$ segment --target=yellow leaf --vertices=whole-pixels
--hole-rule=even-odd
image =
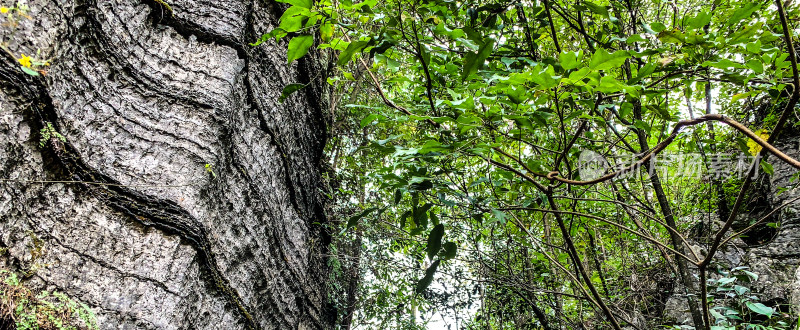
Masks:
[[[749,147],[749,152],[754,156],[758,154],[761,150],[762,146],[755,142],[755,141],[751,139],[747,142],[747,146]],[[761,129],[754,132],[759,138],[760,138],[765,141],[769,138],[769,134],[766,129]]]

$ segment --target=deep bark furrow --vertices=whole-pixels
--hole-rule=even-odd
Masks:
[[[177,18],[173,15],[157,14],[162,5],[154,1],[145,1],[153,9],[150,14],[150,18],[154,25],[161,24],[169,26],[182,36],[186,38],[194,37],[200,42],[210,44],[216,44],[230,47],[236,51],[240,59],[244,60],[245,72],[252,70],[250,59],[255,51],[245,44],[246,40],[255,40],[257,36],[252,25],[253,14],[251,10],[247,10],[249,14],[247,20],[249,25],[245,27],[245,33],[238,41],[228,36],[218,34],[199,25]],[[268,123],[263,110],[256,99],[252,90],[251,81],[247,79],[245,85],[247,93],[247,100],[251,107],[255,107],[259,117],[261,129],[271,137],[271,142],[277,149],[280,155],[286,177],[286,186],[290,191],[290,201],[302,218],[307,219],[309,215],[300,208],[297,195],[300,193],[295,190],[296,180],[293,180],[294,172],[288,158],[289,153],[283,145],[279,137]],[[299,60],[297,77],[300,82],[310,85],[305,90],[305,95],[310,98],[308,104],[313,108],[317,122],[312,125],[318,127],[325,127],[321,120],[322,114],[320,91],[312,83],[312,77],[317,76],[312,61],[308,56]],[[323,150],[319,146],[312,151],[314,165],[318,163]],[[279,17],[282,12],[281,6],[271,6],[274,17]],[[325,130],[319,130],[315,133],[320,135],[318,139],[325,139]],[[273,67],[272,71],[276,71]]]
[[[43,191],[58,207],[43,202],[23,215],[18,207],[3,203],[13,195],[0,189],[0,218],[9,215],[20,218],[10,223],[0,222],[0,229],[11,229],[12,236],[0,234],[0,243],[12,243],[13,261],[21,259],[25,243],[16,241],[33,223],[49,241],[70,235],[88,235],[55,244],[62,250],[85,251],[85,255],[68,257],[65,270],[41,277],[44,281],[123,316],[103,315],[110,327],[137,324],[157,328],[227,328],[243,326],[269,328],[330,328],[332,313],[326,297],[326,248],[331,240],[321,225],[325,218],[317,190],[318,170],[325,134],[324,123],[319,119],[318,88],[298,92],[281,105],[275,101],[284,85],[313,77],[313,60],[286,66],[285,46],[269,42],[255,49],[247,44],[276,25],[283,5],[252,0],[232,1],[224,4],[203,0],[167,0],[175,12],[170,13],[156,0],[81,0],[76,4],[34,2],[32,17],[44,17],[46,22],[62,21],[41,42],[52,64],[33,86],[10,57],[0,72],[1,88],[0,104],[11,102],[12,108],[31,108],[24,117],[13,117],[10,126],[0,120],[0,133],[12,138],[0,146],[22,150],[16,159],[0,153],[0,163],[23,190],[19,199],[32,204]],[[36,148],[38,131],[50,124],[59,135],[48,140],[43,152]],[[154,298],[165,287],[182,295],[168,298],[163,308]],[[44,185],[32,190],[25,183],[45,178],[70,183]],[[81,227],[81,218],[88,216],[92,226],[124,226],[122,231]],[[109,283],[130,290],[104,295],[103,286]],[[68,272],[93,271],[94,275],[77,279]],[[143,274],[136,262],[152,262]],[[72,202],[76,210],[60,216],[58,210],[69,210]],[[97,265],[118,266],[119,273]],[[175,246],[173,250],[160,250],[160,244]],[[127,273],[141,274],[142,278],[119,275]],[[40,101],[30,107],[24,104],[33,99]],[[98,208],[96,217],[85,208]],[[35,30],[27,30],[22,35],[37,35]],[[58,141],[61,133],[69,143]],[[29,139],[24,127],[31,126]]]
[[[200,222],[196,220],[187,212],[171,202],[146,195],[128,188],[87,166],[69,142],[63,142],[54,136],[47,143],[51,154],[68,175],[63,179],[95,183],[104,183],[108,185],[83,184],[85,189],[141,224],[148,227],[154,227],[167,233],[179,236],[195,248],[200,258],[200,262],[211,275],[211,282],[241,314],[250,329],[260,329],[259,324],[255,322],[238,293],[230,284],[220,271],[217,264],[204,228]],[[6,56],[0,67],[0,82],[6,90],[14,89],[31,104],[31,114],[38,119],[39,128],[45,127],[49,123],[57,129],[57,115],[47,92],[38,80],[32,78],[17,70],[11,59]]]

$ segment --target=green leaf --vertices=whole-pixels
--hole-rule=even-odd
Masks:
[[[774,170],[772,165],[764,160],[761,160],[760,165],[763,171],[770,176],[774,174]]]
[[[334,25],[329,22],[325,22],[324,24],[320,25],[319,29],[320,31],[320,37],[323,42],[328,42],[332,38],[334,31]]]
[[[610,76],[603,76],[600,81],[599,85],[595,89],[595,91],[609,94],[617,92],[622,90],[626,86],[617,80]]]
[[[370,50],[370,55],[373,56],[376,54],[382,54],[395,45],[397,43],[393,40],[389,39],[384,39],[374,47]]]
[[[432,283],[433,277],[438,267],[440,260],[436,260],[427,268],[425,272],[425,276],[417,283],[415,290],[416,293],[420,294]]]
[[[724,315],[721,314],[714,309],[710,309],[709,311],[712,316],[717,320],[722,320],[726,319]]]
[[[731,100],[732,103],[748,97],[756,93],[754,92],[756,91],[752,91],[748,92],[740,93],[733,95],[733,96]]]
[[[250,43],[250,46],[257,46],[269,40],[270,39],[274,38],[277,40],[287,35],[286,31],[280,28],[276,28],[266,34],[264,34],[254,43]]]
[[[749,43],[746,46],[746,50],[749,52],[756,54],[761,52],[762,44],[760,40],[756,40],[756,41]]]
[[[363,128],[368,125],[370,124],[380,117],[381,116],[375,113],[371,113],[361,120],[360,125],[361,128]]]
[[[441,240],[444,234],[444,226],[441,224],[437,224],[431,231],[428,237],[427,241],[426,252],[429,259],[432,260],[434,256],[436,256],[441,248],[442,244]]]
[[[426,228],[428,223],[428,216],[427,212],[433,205],[428,203],[421,207],[415,209],[413,213],[413,219],[416,226],[422,228]]]
[[[20,66],[21,70],[27,74],[31,75],[32,76],[39,76],[40,74],[36,71],[31,69],[24,66]]]
[[[308,51],[308,49],[312,46],[314,39],[312,35],[301,35],[291,39],[288,45],[288,50],[287,55],[289,64],[305,55]]]
[[[632,44],[636,42],[646,42],[647,40],[639,34],[635,34],[630,36],[626,39],[626,43],[628,44]]]
[[[649,26],[653,34],[656,34],[661,32],[667,29],[667,28],[663,23],[657,22],[653,22],[655,23],[651,23]]]
[[[761,315],[765,315],[770,319],[774,312],[774,309],[763,304],[762,303],[754,302],[747,301],[746,304],[748,308],[752,311]]]
[[[444,260],[449,260],[455,258],[455,257],[457,253],[457,244],[454,242],[448,242],[443,245],[443,247],[445,251],[444,256]]]
[[[359,220],[366,216],[377,209],[378,208],[369,208],[358,214],[351,217],[348,221],[347,225],[347,229],[348,229],[357,225]]]
[[[637,76],[629,81],[628,82],[629,86],[637,83],[654,72],[656,68],[656,65],[652,63],[649,63],[644,66],[640,68],[637,74]]]
[[[312,0],[275,0],[278,2],[291,4],[291,5],[309,9],[312,7]]]
[[[748,43],[752,41],[753,37],[759,30],[763,23],[759,22],[749,26],[745,26],[743,29],[736,33],[729,39],[725,42],[730,45],[733,45],[741,43]]]
[[[395,192],[394,197],[394,204],[396,205],[401,201],[402,197],[402,191],[399,189],[398,188]]]
[[[736,24],[742,21],[744,18],[751,17],[754,12],[760,8],[760,4],[757,2],[744,2],[744,6],[735,11],[732,16],[728,19],[727,24],[730,25]]]
[[[641,120],[636,120],[633,126],[643,131],[644,133],[649,134],[650,130],[651,132],[651,127],[645,122]]]
[[[561,65],[564,70],[569,70],[577,68],[580,64],[580,58],[583,56],[582,51],[576,52],[572,52],[566,51],[559,54],[559,60]]]
[[[589,10],[604,17],[608,18],[609,14],[608,10],[606,6],[603,6],[587,1],[583,3]]]
[[[724,70],[730,68],[745,68],[742,64],[732,61],[728,59],[721,59],[717,61],[707,61],[703,62],[702,66],[709,66],[720,69]]]
[[[734,288],[734,290],[738,295],[743,296],[750,291],[749,288],[739,285],[735,285]]]
[[[279,28],[286,32],[295,32],[301,29],[304,21],[310,13],[308,9],[298,6],[292,6],[284,12],[280,19]]]
[[[485,61],[493,51],[494,43],[495,41],[492,39],[488,39],[478,50],[478,52],[476,53],[471,52],[466,55],[464,63],[462,70],[462,80],[466,80],[470,75],[476,72],[483,65]]]
[[[351,59],[355,53],[361,51],[369,42],[364,40],[359,40],[349,44],[348,46],[339,56],[337,63],[338,66],[342,66],[348,63]]]
[[[600,70],[606,70],[621,66],[624,62],[624,61],[630,57],[629,52],[621,50],[613,53],[609,53],[604,49],[601,48],[596,51],[591,60],[589,64],[589,69]]]
[[[686,37],[684,33],[679,30],[676,28],[672,30],[665,30],[661,32],[656,37],[661,41],[665,43],[682,43],[686,42]]]
[[[692,30],[700,28],[710,23],[712,16],[709,12],[704,11],[698,13],[692,18],[688,20],[686,25],[688,30]]]
[[[506,217],[507,217],[505,213],[499,210],[493,208],[491,211],[495,219],[500,222],[504,224],[506,223]]]
[[[754,59],[750,59],[752,60],[749,60],[745,63],[747,67],[754,71],[755,73],[760,74],[764,72],[763,62]]]
[[[737,279],[734,277],[723,277],[718,280],[717,283],[718,286],[725,286],[734,282]]]
[[[558,85],[558,81],[555,76],[554,68],[550,65],[549,65],[541,71],[530,76],[530,80],[537,84],[540,89],[549,89],[554,87]]]
[[[285,86],[278,100],[280,104],[281,103],[289,96],[295,92],[305,87],[307,85],[294,83]]]
[[[506,90],[506,94],[509,98],[514,104],[519,104],[526,100],[525,96],[527,91],[524,87],[516,87],[512,85],[513,86],[509,86]]]
[[[758,274],[752,272],[747,270],[740,270],[749,277],[751,281],[757,281],[759,277]]]

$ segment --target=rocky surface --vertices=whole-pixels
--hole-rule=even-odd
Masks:
[[[735,239],[717,252],[709,276],[710,280],[722,277],[714,270],[718,268],[724,272],[740,266],[758,275],[758,279],[750,283],[744,283],[761,301],[772,307],[780,307],[786,313],[790,307],[795,316],[800,305],[800,198],[800,189],[796,175],[798,171],[786,163],[772,157],[768,160],[773,166],[774,174],[763,178],[769,181],[758,183],[769,190],[756,200],[767,201],[767,205],[750,205],[741,216],[744,222],[743,227],[765,216],[770,216],[768,222],[775,222],[779,225],[777,231],[763,230],[751,231],[751,242],[758,242],[748,245],[743,240]],[[664,320],[669,323],[691,325],[692,323],[684,295],[674,294],[668,299],[664,311]],[[800,159],[800,142],[797,132],[790,132],[776,142],[776,147],[794,159]],[[698,242],[694,245],[701,256],[707,252],[704,246],[708,243]],[[720,221],[715,219],[714,232],[720,227]],[[768,214],[776,208],[780,209],[771,215]],[[760,225],[761,229],[768,228]],[[765,237],[753,237],[759,235]]]
[[[318,224],[325,222],[318,193],[319,161],[325,138],[317,90],[309,88],[278,104],[277,99],[284,84],[308,81],[315,71],[311,60],[286,66],[285,45],[267,43],[255,48],[247,44],[276,25],[281,8],[259,1],[168,0],[170,10],[159,1],[80,1],[29,1],[29,17],[1,28],[11,54],[3,54],[0,65],[0,248],[8,248],[1,262],[7,267],[30,273],[28,284],[49,290],[58,290],[94,308],[102,328],[189,329],[282,328],[327,328],[331,323],[326,296],[327,269],[324,256],[328,238]],[[44,76],[34,77],[23,73],[14,57],[37,54],[35,58],[51,60]]]
[[[757,285],[757,289],[762,292],[764,300],[774,300],[794,306],[800,306],[800,199],[800,189],[796,175],[798,171],[786,163],[773,158],[770,162],[774,168],[774,173],[770,178],[771,194],[773,201],[771,206],[775,208],[785,205],[780,211],[776,213],[780,226],[776,235],[766,244],[749,249],[745,257],[752,271],[760,275]],[[795,159],[800,159],[800,139],[796,136],[788,136],[782,139],[775,145],[781,150]]]

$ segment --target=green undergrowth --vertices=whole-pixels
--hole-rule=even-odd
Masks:
[[[38,292],[25,286],[16,273],[5,269],[0,269],[0,328],[5,329],[98,329],[96,318],[91,309],[83,303],[76,302],[62,293],[45,291]]]

